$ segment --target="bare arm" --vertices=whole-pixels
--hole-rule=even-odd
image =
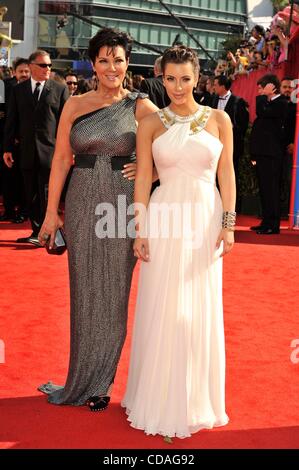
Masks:
[[[134,198],[135,205],[142,204],[146,208],[148,204],[149,200],[152,182],[153,165],[152,150],[153,121],[152,116],[140,122],[137,132],[136,155],[137,153],[137,167],[135,183]]]
[[[223,147],[218,166],[217,174],[224,211],[234,211],[235,209],[236,194],[234,169],[233,164],[233,137],[231,121],[228,115],[224,112],[217,112],[217,118],[219,129],[219,138],[223,145]]]
[[[137,123],[141,121],[145,117],[157,111],[159,109],[148,99],[138,99],[137,102],[135,115]],[[124,177],[134,181],[136,173],[136,163],[130,163],[125,165],[124,164],[124,168],[122,172]],[[158,180],[158,174],[154,166],[152,178],[152,182]]]
[[[216,118],[218,123],[219,137],[223,145],[223,147],[218,166],[217,174],[224,211],[235,212],[236,195],[235,174],[233,164],[233,137],[231,121],[228,115],[222,111],[217,111]],[[217,242],[217,247],[219,247],[222,240],[224,244],[222,256],[232,249],[234,242],[234,237],[233,232],[226,229],[222,229]]]
[[[134,252],[135,256],[145,261],[149,261],[149,250],[148,241],[146,235],[145,219],[146,215],[146,211],[149,201],[152,182],[153,168],[152,145],[155,115],[147,117],[138,125],[136,150],[137,156],[137,169],[135,183],[134,200],[135,206],[136,228],[136,239],[134,243]]]
[[[56,143],[55,150],[52,162],[49,185],[49,192],[47,212],[57,213],[61,194],[68,173],[73,162],[73,153],[71,148],[69,139],[72,122],[72,117],[74,114],[74,109],[73,98],[70,98],[65,105],[62,112],[59,124]]]
[[[135,116],[138,123],[144,118],[149,115],[158,111],[157,107],[152,101],[147,98],[141,98],[137,100]]]

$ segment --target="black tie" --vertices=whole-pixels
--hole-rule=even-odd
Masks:
[[[39,83],[41,82],[37,82],[35,88],[33,95],[33,97],[36,103],[37,103],[39,99],[39,95],[40,91],[39,88],[41,84]]]

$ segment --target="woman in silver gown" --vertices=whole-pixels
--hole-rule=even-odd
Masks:
[[[128,302],[132,274],[135,263],[132,247],[133,240],[126,231],[129,220],[127,209],[133,200],[133,182],[135,175],[134,155],[135,151],[136,122],[157,109],[143,94],[129,92],[122,87],[127,69],[132,41],[127,34],[108,28],[101,30],[91,39],[88,52],[98,79],[98,89],[79,96],[71,97],[65,105],[59,126],[56,147],[51,170],[47,213],[38,238],[43,245],[50,236],[50,247],[53,246],[56,230],[63,225],[57,213],[61,192],[75,153],[75,166],[67,192],[65,211],[65,226],[68,250],[71,304],[71,344],[68,376],[64,387],[55,385],[51,382],[40,386],[39,390],[49,395],[48,402],[56,404],[88,405],[92,411],[100,411],[108,407],[113,382],[126,334]]]

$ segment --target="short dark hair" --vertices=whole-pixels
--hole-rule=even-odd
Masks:
[[[114,52],[115,47],[119,46],[123,48],[125,52],[126,59],[128,59],[131,53],[133,40],[129,34],[120,31],[116,29],[110,28],[104,28],[99,30],[97,34],[90,39],[87,53],[92,62],[95,63],[96,58],[101,48],[107,46]]]
[[[78,80],[78,85],[77,89],[75,93],[76,95],[80,95],[88,92],[92,90],[93,88],[93,86],[90,79],[83,79],[85,78]]]
[[[31,54],[28,59],[29,63],[31,63],[39,56],[49,56],[50,58],[50,54],[47,51],[43,50],[37,50]]]
[[[29,60],[25,58],[20,57],[16,59],[13,63],[13,70],[16,71],[17,67],[22,64],[30,65],[29,64]]]
[[[280,81],[276,75],[270,74],[266,74],[257,81],[257,84],[262,86],[263,88],[268,84],[270,83],[274,85],[277,90],[280,88]]]
[[[263,36],[265,35],[265,30],[263,26],[260,25],[256,25],[251,29],[256,30],[257,33]]]
[[[65,72],[63,76],[64,76],[64,78],[65,80],[67,76],[72,76],[76,77],[76,78],[78,82],[78,75],[70,70],[67,70],[69,71]]]
[[[295,79],[288,76],[286,76],[282,78],[281,81],[281,82],[286,81],[292,81]]]
[[[189,62],[192,64],[195,71],[199,73],[199,60],[196,52],[192,49],[183,45],[177,45],[179,46],[174,46],[166,49],[163,54],[161,62],[161,68],[163,75],[165,72],[165,68],[168,63],[172,63],[181,64]]]
[[[227,91],[231,88],[232,83],[231,79],[227,77],[224,75],[219,75],[215,77],[214,80],[217,80],[219,85],[222,86],[224,86]]]

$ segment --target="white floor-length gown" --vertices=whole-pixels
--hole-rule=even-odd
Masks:
[[[168,108],[159,111],[159,115],[166,128],[165,132],[153,142],[153,156],[161,184],[152,194],[147,213],[150,253],[150,262],[141,264],[129,373],[126,391],[122,404],[126,409],[130,423],[135,428],[143,430],[148,434],[157,434],[183,438],[201,429],[225,425],[228,421],[225,409],[225,354],[222,297],[222,266],[221,249],[216,250],[216,241],[221,229],[222,213],[222,202],[215,184],[215,178],[218,162],[222,149],[222,142],[204,129],[212,108],[200,106],[196,114],[186,117],[177,116]],[[167,206],[171,208],[166,215]]]

